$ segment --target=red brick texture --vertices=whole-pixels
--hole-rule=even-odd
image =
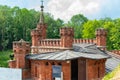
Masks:
[[[31,31],[32,41],[32,46],[38,46],[38,43],[40,39],[41,34],[39,33],[41,33],[40,30],[35,29]]]
[[[106,46],[107,31],[106,30],[102,28],[103,29],[97,29],[96,32],[96,44],[101,47],[101,49],[105,50]]]
[[[41,31],[41,39],[46,39],[46,35],[47,37],[46,33],[47,29],[46,31],[47,25],[45,24],[38,23],[37,25],[37,29]]]
[[[70,67],[70,63],[65,62],[67,61],[62,62],[58,61],[43,61],[31,60],[31,75],[33,80],[53,80],[52,77],[52,65],[59,65],[59,63],[60,63],[62,67],[63,77],[64,75],[63,80],[71,80],[70,72],[71,74]]]
[[[9,63],[9,67],[12,68],[16,68],[16,61],[14,60],[10,60]]]
[[[96,80],[100,79],[100,80],[104,77],[105,73],[105,61],[107,60],[103,59],[99,60],[95,60],[87,59],[86,67],[87,75],[86,73],[87,77],[87,80]]]
[[[61,47],[71,48],[73,44],[74,33],[73,28],[63,27],[65,28],[61,28],[60,30],[61,40]]]
[[[9,62],[9,67],[12,68],[18,68],[22,69],[22,77],[23,79],[28,78],[30,78],[30,71],[28,67],[28,62],[25,58],[25,57],[29,52],[30,54],[30,44],[29,43],[24,41],[25,40],[21,40],[19,41],[13,42],[13,46],[14,56],[14,60],[10,61]]]
[[[81,58],[83,59],[78,59],[78,80],[86,80],[86,76],[87,78],[86,73],[86,59]]]

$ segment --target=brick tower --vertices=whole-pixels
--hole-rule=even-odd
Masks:
[[[38,46],[41,44],[39,44],[41,39],[46,39],[46,30],[47,26],[44,22],[44,15],[43,10],[44,6],[43,5],[43,1],[40,2],[42,2],[41,7],[41,9],[40,18],[38,23],[36,29],[34,29],[31,31],[32,41],[32,48],[31,46],[32,51],[30,52],[34,53],[38,53]]]
[[[22,76],[23,74],[23,78],[29,78],[30,77],[29,72],[29,61],[25,59],[25,56],[30,53],[30,44],[22,39],[19,41],[17,41],[13,42],[13,46],[14,56],[14,60],[10,61],[9,63],[9,67],[12,68],[18,68],[22,69],[22,74],[23,72]],[[25,76],[25,74],[26,74],[26,75]]]
[[[68,48],[72,48],[73,41],[74,35],[74,33],[73,28],[65,27],[60,29],[61,41],[61,47]]]
[[[46,30],[47,26],[44,22],[44,15],[43,10],[44,6],[43,5],[43,1],[40,2],[42,2],[41,7],[41,12],[39,22],[37,25],[37,29],[41,31],[41,38],[44,39],[46,38]]]
[[[22,38],[20,41],[17,41],[13,42],[13,47],[14,55],[16,62],[16,68],[26,68],[26,64],[25,66],[26,62],[25,57],[29,52],[30,54],[30,45],[27,41],[26,43]]]
[[[105,29],[101,28],[99,29],[97,29],[96,32],[96,43],[98,46],[99,47],[104,50],[106,49],[106,44],[107,32]]]
[[[32,41],[32,46],[38,46],[39,44],[39,40],[42,39],[46,39],[46,30],[47,26],[44,22],[44,15],[43,11],[44,5],[43,7],[43,2],[42,0],[41,9],[40,18],[38,23],[36,29],[35,29],[31,31]]]

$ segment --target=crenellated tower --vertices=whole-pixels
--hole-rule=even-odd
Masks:
[[[32,41],[32,46],[38,46],[39,44],[39,40],[42,39],[46,39],[46,30],[47,26],[44,22],[44,11],[43,13],[44,9],[43,11],[44,6],[43,5],[43,1],[41,1],[42,5],[41,3],[41,9],[40,18],[38,23],[36,29],[34,29],[31,31]]]
[[[28,55],[30,52],[30,43],[25,41],[22,39],[19,41],[14,41],[13,44],[14,60],[10,60],[9,63],[9,67],[12,68],[17,68],[22,69],[22,78],[27,79],[25,78],[30,78],[30,67],[29,60],[28,60],[25,58],[27,54]]]
[[[107,32],[105,29],[101,28],[100,28],[96,30],[96,43],[98,46],[99,47],[104,50],[106,49],[106,44]]]
[[[42,39],[46,39],[46,30],[47,26],[44,21],[44,14],[43,10],[44,12],[43,0],[41,2],[41,10],[39,22],[37,25],[37,29],[41,31],[41,37]]]
[[[61,47],[68,48],[72,48],[73,41],[74,37],[74,32],[73,28],[68,27],[64,27],[60,29],[61,41]]]
[[[30,43],[25,41],[22,39],[19,41],[17,41],[13,42],[13,45],[14,57],[16,61],[16,68],[26,68],[27,67],[26,64],[25,56],[30,53]]]

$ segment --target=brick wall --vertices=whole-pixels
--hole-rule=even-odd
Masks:
[[[70,68],[71,70],[70,66],[70,62],[65,62],[67,61],[62,62],[58,61],[44,61],[46,60],[43,61],[31,60],[31,75],[33,80],[52,80],[52,65],[61,65],[62,67],[63,76],[63,80],[71,80],[71,76],[70,73],[71,75],[71,71]]]
[[[87,78],[86,73],[86,59],[80,58],[82,59],[78,59],[78,80],[86,80],[86,76]]]
[[[103,59],[99,60],[95,60],[87,59],[87,65],[86,63],[87,67],[86,69],[87,73],[87,79],[90,80],[94,80],[99,79],[104,77],[105,73],[105,61],[107,60]]]

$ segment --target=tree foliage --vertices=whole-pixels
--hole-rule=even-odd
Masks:
[[[0,6],[0,50],[5,49],[12,48],[12,42],[18,40],[22,39],[21,38],[27,41],[31,41],[31,38],[30,33],[32,29],[36,28],[37,24],[39,20],[40,14],[40,12],[36,11],[32,9],[33,10],[29,10],[25,8],[21,9],[19,7],[15,7],[11,8],[7,6]],[[49,27],[47,29],[47,35],[48,33],[47,37],[50,38],[59,38],[59,29],[62,25],[63,27],[63,21],[60,19],[54,20],[53,16],[49,15],[51,14],[45,13],[45,21]],[[52,34],[54,35],[51,35]]]
[[[95,20],[90,20],[84,24],[83,27],[83,33],[82,37],[85,38],[94,38],[95,36],[95,32],[97,28],[101,27],[99,21]]]
[[[72,17],[70,21],[68,21],[68,26],[69,26],[73,27],[75,32],[74,31],[75,38],[81,38],[82,36],[83,24],[87,22],[88,20],[85,16],[81,14],[76,14],[78,15],[75,15]]]

